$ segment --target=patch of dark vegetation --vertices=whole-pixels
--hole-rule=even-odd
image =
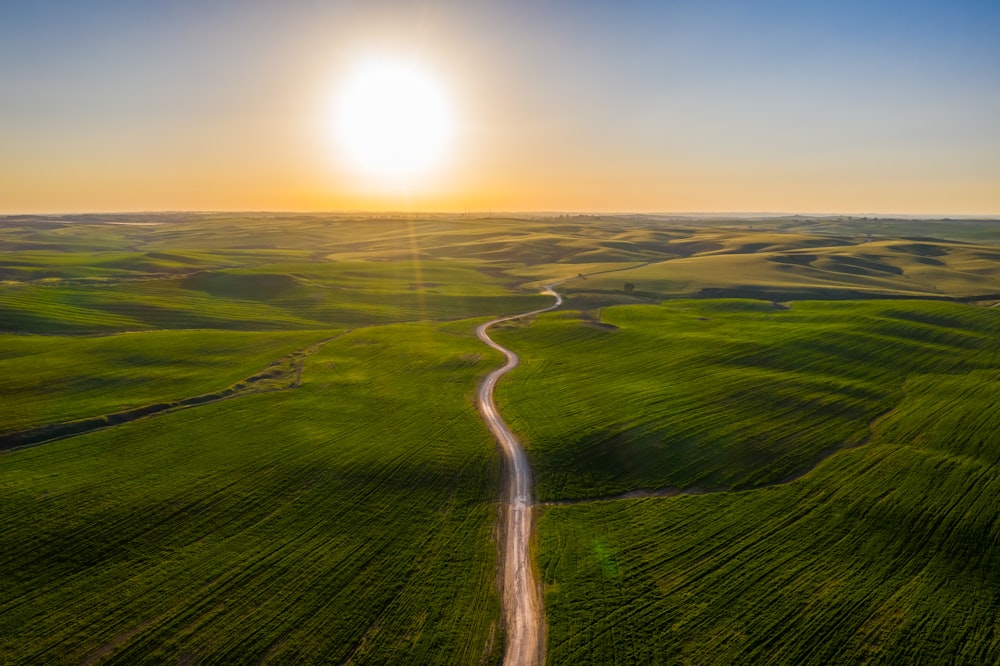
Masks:
[[[771,257],[767,260],[782,264],[787,264],[805,266],[811,265],[819,257],[814,254],[785,254]]]
[[[992,293],[988,294],[985,294],[953,299],[959,302],[970,303],[983,303],[991,305],[1000,300],[1000,293]]]
[[[780,302],[811,300],[860,300],[871,299],[916,300],[935,300],[956,301],[960,299],[945,296],[913,295],[839,288],[809,287],[798,288],[747,286],[736,286],[725,288],[702,288],[693,297],[706,299],[729,298],[741,298]],[[667,297],[671,300],[675,299],[692,298],[690,294]]]
[[[698,254],[719,251],[726,247],[721,243],[712,241],[696,240],[698,241],[676,242],[672,242],[663,248],[665,252],[683,257],[689,257]]]
[[[933,244],[948,243],[961,243],[965,241],[955,241],[939,237],[912,235],[907,235],[905,236],[900,236],[900,239],[913,242]]]
[[[838,272],[855,275],[872,276],[880,274],[902,275],[904,271],[900,268],[871,257],[852,257],[840,255],[829,256],[829,261],[832,269]]]
[[[922,243],[914,243],[910,244],[896,244],[888,246],[891,249],[922,257],[937,257],[946,256],[949,252],[947,248],[941,246],[936,244]]]
[[[487,277],[502,281],[502,283],[506,288],[514,290],[521,290],[523,279],[514,277],[504,268],[492,266],[477,266],[475,271]]]
[[[570,310],[593,310],[613,305],[632,304],[650,302],[645,298],[640,298],[637,294],[626,295],[621,292],[587,291],[564,295],[565,307]]]
[[[752,254],[766,249],[772,246],[772,242],[758,242],[754,243],[746,243],[727,253],[736,254]]]
[[[602,495],[591,497],[552,499],[541,503],[546,506],[566,506],[584,503],[660,497],[674,497],[680,495],[700,495],[712,493],[738,492],[748,490],[755,490],[788,484],[803,478],[812,472],[824,461],[837,452],[862,446],[869,443],[878,424],[891,415],[895,408],[888,408],[869,420],[866,434],[859,439],[836,443],[817,452],[811,461],[782,478],[760,483],[739,483],[729,486],[693,485],[684,487],[668,486],[657,488],[643,488],[615,494]],[[641,441],[645,435],[645,429],[640,429],[640,434],[636,437],[625,431],[606,438],[604,443],[619,446],[623,443],[630,444],[635,440]]]
[[[837,247],[854,246],[858,244],[852,237],[840,236],[839,237],[819,238],[813,238],[797,240],[795,245],[810,248]]]
[[[603,330],[610,331],[618,330],[618,327],[614,325],[601,320],[600,310],[585,310],[579,312],[579,319],[586,325]]]
[[[248,300],[267,300],[283,296],[294,290],[302,284],[291,275],[263,273],[234,273],[222,271],[196,273],[180,280],[179,286],[185,289],[202,291],[215,296]]]

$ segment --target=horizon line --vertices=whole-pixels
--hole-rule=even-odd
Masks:
[[[24,217],[52,218],[82,216],[177,215],[327,215],[348,216],[355,215],[378,216],[485,216],[489,219],[499,216],[526,215],[548,217],[570,216],[605,217],[667,217],[691,219],[708,218],[724,218],[747,219],[795,217],[826,218],[846,217],[856,219],[965,220],[1000,220],[1000,212],[975,214],[933,213],[835,212],[752,211],[599,211],[577,210],[516,210],[492,209],[457,211],[414,211],[399,209],[314,209],[310,210],[226,209],[169,209],[151,210],[99,210],[64,212],[18,212],[0,213],[0,219]]]

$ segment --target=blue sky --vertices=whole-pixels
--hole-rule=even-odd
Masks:
[[[263,1],[83,2],[0,2],[0,204],[1,212],[159,209],[504,208],[514,210],[700,210],[1000,214],[1000,2],[495,2]],[[323,116],[351,59],[361,53],[386,52],[420,61],[444,81],[460,112],[462,130],[448,167],[400,197],[357,181],[324,137]]]

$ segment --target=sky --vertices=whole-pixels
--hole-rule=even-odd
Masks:
[[[944,215],[1000,215],[1000,2],[893,0],[789,1],[403,0],[0,0],[0,214],[175,210],[411,210],[415,211],[770,212]],[[346,80],[372,57],[407,63],[426,73],[449,106],[450,137],[435,165],[401,179],[365,172],[345,154],[336,119]]]

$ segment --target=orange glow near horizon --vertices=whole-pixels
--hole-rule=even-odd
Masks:
[[[628,11],[600,2],[570,13],[551,3],[420,3],[212,3],[208,5],[66,3],[64,13],[49,12],[37,3],[21,3],[0,27],[0,73],[6,93],[0,128],[0,214],[201,210],[262,211],[758,212],[932,215],[1000,215],[1000,90],[993,66],[1000,54],[985,4],[980,17],[953,14],[945,5],[885,13],[877,26],[865,3],[803,3],[794,12],[730,8],[749,23],[693,5],[680,13],[673,3],[654,3]]]

